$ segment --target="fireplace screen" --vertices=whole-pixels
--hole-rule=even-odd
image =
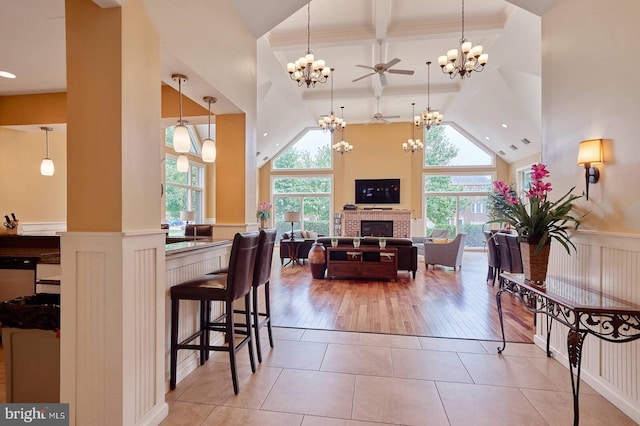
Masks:
[[[374,221],[362,220],[361,223],[360,235],[363,237],[369,236],[380,237],[393,237],[393,220],[378,220]]]

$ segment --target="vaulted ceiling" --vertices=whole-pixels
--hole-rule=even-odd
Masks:
[[[453,121],[509,163],[539,152],[541,145],[541,64],[540,17],[554,1],[500,0],[465,0],[465,37],[475,45],[482,44],[490,59],[486,69],[468,79],[451,79],[437,66],[437,57],[458,46],[461,33],[461,2],[449,0],[315,0],[310,3],[310,47],[316,57],[324,59],[329,67],[335,68],[333,106],[337,113],[342,105],[347,123],[368,123],[377,111],[386,116],[401,116],[388,121],[412,121],[411,103],[416,102],[416,114],[427,106],[427,61],[431,61],[430,107],[442,111],[445,122]],[[319,84],[314,88],[298,87],[286,73],[286,65],[304,54],[307,47],[307,2],[303,0],[284,2],[277,0],[229,0],[257,39],[258,54],[257,87],[257,130],[258,164],[262,165],[304,129],[316,126],[319,119],[331,111],[331,83]],[[0,69],[9,68],[20,77],[14,80],[0,79],[0,94],[41,93],[65,90],[64,0],[8,0],[0,3]],[[220,99],[213,109],[218,114],[242,111],[205,79],[192,73],[185,94],[205,107],[202,96],[213,95]],[[384,73],[388,84],[383,86],[377,74],[352,82],[371,71],[355,65],[373,66],[395,58],[401,59],[392,69],[413,70],[413,75]],[[195,65],[182,63],[172,52],[172,47],[163,47],[163,77],[168,85],[176,85],[167,77],[177,69]],[[166,6],[162,11],[155,10],[151,15],[162,38],[166,20],[176,13]],[[184,25],[179,35],[186,41],[197,39],[199,25]],[[190,9],[210,0],[185,0],[179,3],[181,10],[188,17]],[[191,60],[201,64],[216,60],[204,52]],[[148,9],[157,8],[153,0],[145,0]]]

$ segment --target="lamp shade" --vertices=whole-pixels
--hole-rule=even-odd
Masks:
[[[190,151],[190,144],[191,146],[190,138],[188,130],[185,125],[179,124],[181,125],[175,126],[173,138],[173,146],[175,151],[179,153],[185,153]]]
[[[41,175],[46,176],[53,176],[54,174],[54,163],[52,159],[48,158],[44,158],[41,163],[40,169]]]
[[[299,212],[289,211],[284,213],[284,222],[299,222],[300,220],[300,214]]]
[[[178,155],[176,167],[178,172],[182,172],[185,173],[188,171],[189,165],[188,157],[185,155],[180,155],[179,157]]]
[[[195,211],[190,211],[186,210],[188,211],[180,211],[180,220],[183,221],[194,221],[195,219]]]
[[[603,162],[602,139],[594,139],[592,140],[587,140],[580,142],[579,147],[578,159],[577,163],[580,165]]]
[[[202,146],[202,160],[205,162],[215,162],[216,158],[217,152],[215,141],[211,139],[204,139]]]

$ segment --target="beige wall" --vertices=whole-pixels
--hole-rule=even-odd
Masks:
[[[590,199],[580,201],[580,206],[589,213],[583,224],[585,229],[636,233],[640,231],[640,193],[636,184],[640,179],[638,131],[637,125],[640,109],[640,88],[633,80],[633,70],[640,66],[640,58],[632,53],[636,50],[635,38],[638,17],[640,13],[640,2],[624,0],[592,0],[587,8],[582,0],[558,0],[543,18],[542,63],[543,161],[549,165],[554,191],[560,194],[576,185],[576,193],[584,191],[584,169],[576,164],[579,142],[586,139],[605,138],[604,164],[599,165],[601,174],[600,182],[590,187]],[[611,63],[624,62],[623,73],[612,74]]]
[[[0,127],[0,177],[4,183],[0,188],[0,205],[3,209],[0,213],[0,218],[12,212],[23,222],[65,222],[67,209],[66,202],[67,165],[66,152],[66,133],[62,131],[55,131],[49,132],[49,156],[54,160],[55,172],[50,178],[40,175],[40,164],[45,155],[45,131],[32,131],[24,132]]]
[[[402,143],[406,141],[410,135],[409,123],[394,123],[389,125],[380,124],[364,125],[348,125],[345,139],[355,147],[351,153],[342,155],[333,153],[333,171],[308,172],[304,174],[329,174],[333,175],[334,202],[333,211],[341,211],[344,204],[354,202],[355,179],[378,178],[401,178],[401,199],[399,205],[393,205],[394,208],[411,210],[412,218],[422,218],[422,166],[423,152],[405,153],[402,149]],[[301,171],[272,171],[271,167],[272,159],[259,170],[259,201],[271,200],[270,187],[271,177],[275,175],[300,175]],[[506,180],[509,176],[509,164],[496,156],[496,166],[488,168],[496,172],[498,179]],[[463,171],[484,171],[488,169],[450,168],[450,172]],[[341,139],[341,135],[334,135],[334,143]]]
[[[508,179],[504,180],[508,183],[516,183],[517,179],[516,175],[518,170],[540,162],[540,153],[530,156],[518,161],[508,164]]]

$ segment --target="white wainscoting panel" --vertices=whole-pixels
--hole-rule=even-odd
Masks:
[[[582,287],[599,291],[604,294],[640,305],[640,235],[626,234],[603,233],[592,231],[579,231],[571,237],[576,246],[576,252],[568,255],[562,246],[554,242],[552,246],[549,267],[549,274],[568,280]],[[582,369],[582,378],[638,423],[640,422],[640,340],[627,343],[612,343],[587,335],[583,348]],[[553,351],[568,368],[567,351],[567,328],[554,321],[550,340]],[[537,345],[544,346],[546,339],[546,318],[539,317],[536,339]]]

